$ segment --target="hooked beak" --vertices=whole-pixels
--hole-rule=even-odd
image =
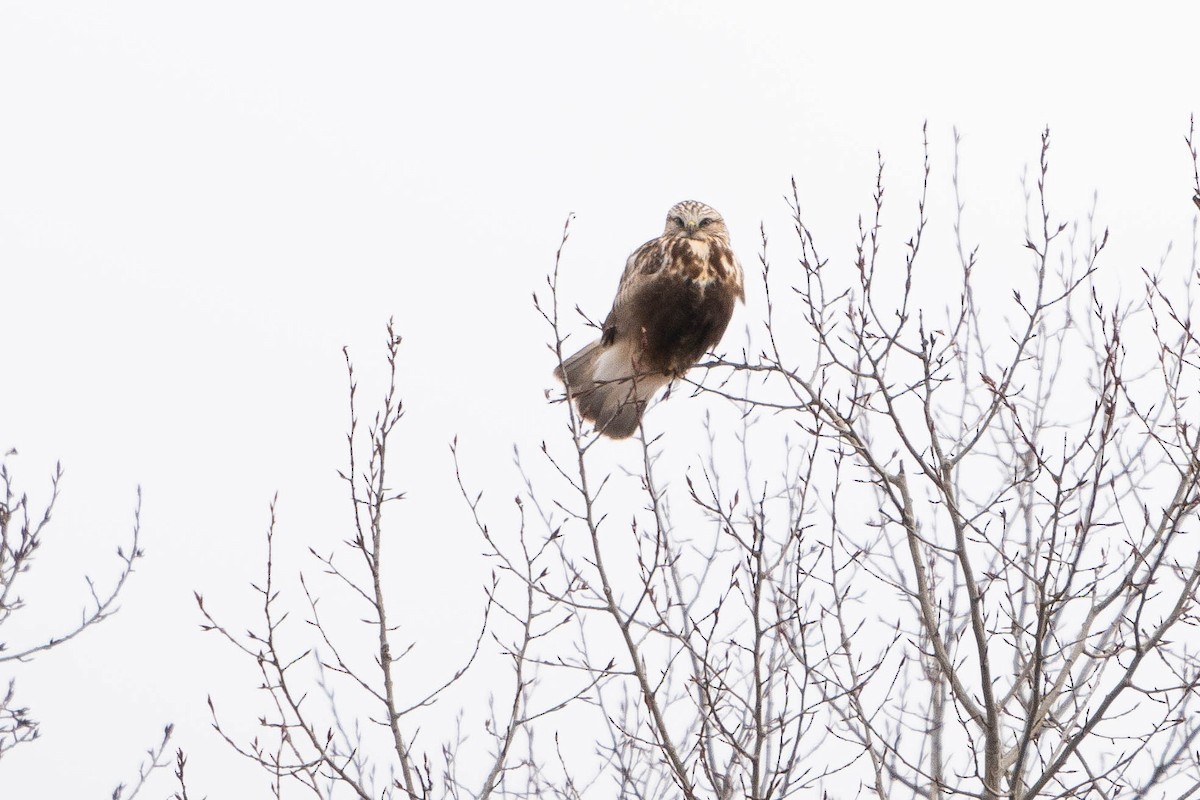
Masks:
[[[696,232],[698,226],[697,221],[693,220],[686,221],[684,226],[688,234],[691,234]]]

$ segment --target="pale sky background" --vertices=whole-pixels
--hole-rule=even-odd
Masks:
[[[878,150],[883,150],[897,229],[911,221],[921,164],[921,123],[928,121],[937,202],[930,223],[945,240],[953,126],[961,131],[967,234],[981,245],[981,271],[1000,283],[1022,244],[1021,169],[1036,162],[1042,126],[1052,126],[1054,195],[1061,217],[1082,218],[1098,191],[1098,219],[1113,230],[1107,265],[1136,282],[1138,266],[1157,264],[1172,241],[1178,259],[1192,252],[1191,166],[1183,141],[1189,113],[1200,110],[1200,4],[1056,3],[565,3],[35,2],[0,4],[0,450],[18,449],[7,464],[34,502],[44,499],[55,460],[66,466],[62,500],[24,595],[30,606],[2,632],[10,646],[70,624],[86,597],[85,572],[106,585],[130,527],[137,485],[143,486],[145,552],[116,617],[66,647],[10,672],[44,735],[0,761],[0,793],[6,798],[107,797],[171,720],[189,754],[196,796],[265,797],[267,779],[243,765],[208,729],[207,693],[230,705],[255,686],[254,674],[200,630],[192,590],[242,628],[253,619],[247,584],[259,577],[269,499],[278,491],[281,533],[292,549],[333,546],[348,530],[339,469],[347,417],[342,345],[350,345],[369,404],[383,376],[383,326],[392,315],[404,338],[400,386],[407,408],[398,486],[408,491],[392,578],[409,636],[448,652],[459,645],[446,631],[473,625],[486,566],[454,482],[447,444],[456,436],[473,482],[506,498],[519,491],[511,450],[563,435],[563,408],[544,402],[552,362],[530,293],[543,287],[567,213],[577,214],[562,270],[566,303],[603,316],[628,251],[660,232],[666,209],[679,199],[698,198],[721,210],[752,276],[763,223],[785,264],[790,228],[783,196],[793,175],[829,257],[852,258],[856,215],[868,208]],[[730,331],[759,324],[762,291],[752,288]],[[679,398],[685,426],[715,399]],[[163,797],[172,785],[165,770],[144,796]]]

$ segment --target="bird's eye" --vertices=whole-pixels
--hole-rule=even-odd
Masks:
[[[708,225],[713,221],[709,218],[703,218],[699,224],[700,227],[704,227]]]
[[[673,218],[673,220],[678,226],[683,227],[684,223],[681,217],[677,216]]]

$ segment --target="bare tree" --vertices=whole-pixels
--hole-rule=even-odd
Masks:
[[[269,703],[258,735],[235,733],[214,709],[214,726],[231,746],[269,771],[275,797],[294,781],[321,797],[470,797],[775,798],[818,796],[1032,798],[1194,796],[1200,789],[1196,707],[1200,665],[1194,644],[1200,563],[1194,541],[1200,497],[1200,433],[1185,404],[1199,386],[1200,344],[1191,324],[1191,289],[1200,278],[1195,249],[1185,271],[1164,263],[1144,270],[1135,294],[1104,273],[1107,235],[1090,209],[1081,223],[1062,223],[1053,208],[1048,130],[1026,189],[1029,212],[1022,264],[986,259],[968,241],[956,135],[949,179],[937,179],[925,140],[922,190],[910,208],[912,226],[895,242],[881,156],[870,207],[847,257],[823,257],[792,184],[795,267],[776,268],[764,229],[759,257],[764,304],[741,356],[714,355],[670,403],[687,389],[713,408],[697,447],[642,430],[637,451],[597,438],[565,403],[565,435],[515,457],[522,483],[511,524],[500,525],[454,448],[457,482],[495,571],[485,590],[480,632],[460,668],[427,688],[399,678],[415,643],[396,649],[394,616],[387,613],[384,549],[387,505],[402,496],[385,479],[401,411],[395,380],[399,338],[388,328],[389,389],[365,436],[360,431],[350,364],[349,502],[353,524],[340,552],[311,554],[327,584],[365,608],[366,637],[333,624],[308,573],[297,582],[311,637],[299,643],[288,623],[291,593],[275,577],[275,525],[269,525],[259,627],[239,638],[202,608],[207,624],[257,665]],[[453,696],[473,662],[499,650],[507,659],[506,695],[482,713],[488,747],[477,746],[461,725],[444,744],[419,741],[424,724],[464,719],[433,704]],[[571,325],[560,314],[559,268],[569,236],[569,219],[546,289],[534,297],[560,365]],[[930,196],[941,190],[953,197],[945,247],[931,256]],[[1200,196],[1194,133],[1188,134],[1196,194]],[[651,427],[670,417],[665,407],[649,417]]]
[[[750,409],[776,408],[827,445],[829,511],[809,518],[824,531],[831,558],[823,573],[833,586],[860,586],[863,599],[849,604],[834,592],[812,617],[830,661],[808,667],[836,715],[832,731],[861,747],[877,797],[1145,797],[1177,776],[1197,777],[1194,708],[1200,663],[1186,636],[1194,624],[1200,561],[1188,536],[1200,498],[1197,430],[1184,406],[1194,384],[1197,350],[1188,312],[1190,296],[1173,297],[1160,273],[1145,272],[1145,293],[1138,301],[1106,300],[1098,272],[1108,233],[1054,221],[1048,194],[1050,138],[1046,131],[1030,199],[1033,211],[1027,233],[1028,277],[1004,307],[977,299],[978,250],[964,247],[956,152],[954,228],[961,276],[958,302],[938,316],[919,305],[917,293],[927,226],[925,193],[917,202],[917,222],[901,254],[883,256],[883,168],[881,160],[871,221],[862,226],[855,262],[842,272],[820,257],[795,193],[792,207],[802,255],[793,297],[816,346],[805,354],[773,333],[780,311],[768,303],[767,347],[756,360],[712,364],[774,381],[780,402],[763,403],[765,389],[733,396]],[[855,494],[842,478],[851,477],[872,490],[851,516],[839,501]],[[887,665],[866,680],[856,664]],[[887,615],[871,614],[872,603],[890,601]],[[1185,289],[1199,279],[1194,254]],[[926,145],[925,192],[931,185]],[[764,283],[774,279],[763,257]]]
[[[30,612],[19,592],[28,576],[40,563],[36,561],[41,546],[49,530],[52,515],[59,498],[64,471],[59,463],[50,478],[49,498],[43,503],[31,505],[28,495],[18,488],[7,461],[17,453],[9,449],[0,465],[0,483],[3,493],[0,503],[0,629],[18,614]],[[64,629],[32,641],[9,642],[7,635],[0,639],[0,664],[29,661],[62,647],[85,631],[104,621],[117,611],[119,597],[143,552],[140,546],[141,493],[138,489],[130,543],[117,547],[118,570],[108,589],[103,588],[90,576],[85,577],[87,593],[79,621]],[[0,704],[0,758],[6,757],[18,746],[39,738],[40,727],[28,708],[17,704],[14,678],[10,678]],[[146,760],[139,769],[137,778],[127,794],[123,783],[113,791],[112,798],[129,800],[136,796],[150,773],[167,764],[163,759],[173,728],[167,724],[160,743],[148,751]]]
[[[502,597],[497,579],[485,587],[480,627],[459,668],[430,685],[422,685],[408,662],[415,656],[417,642],[397,642],[398,623],[388,613],[384,553],[405,547],[401,530],[388,532],[384,512],[405,496],[389,484],[388,459],[394,457],[396,429],[404,413],[396,388],[396,371],[401,339],[388,324],[387,354],[389,385],[382,403],[364,433],[359,422],[355,370],[347,352],[350,408],[347,467],[338,473],[346,485],[351,524],[348,538],[333,552],[310,551],[320,583],[311,570],[301,570],[297,586],[313,638],[293,645],[289,623],[292,596],[281,585],[276,566],[274,502],[266,537],[267,555],[264,581],[254,587],[261,609],[259,626],[238,637],[212,615],[199,593],[197,599],[208,630],[219,635],[254,662],[270,701],[259,722],[268,735],[240,739],[218,715],[216,703],[210,698],[214,727],[231,747],[269,772],[271,793],[281,797],[288,783],[299,783],[321,797],[488,797],[501,787],[516,760],[520,734],[533,720],[566,706],[585,689],[580,687],[539,710],[529,705],[533,679],[530,649],[562,625],[549,617],[551,608],[530,590]],[[508,695],[483,718],[491,745],[474,751],[465,771],[460,770],[463,731],[431,753],[413,746],[419,732],[438,700],[460,682],[486,640],[501,648],[513,669]],[[517,571],[529,582],[543,553],[525,550],[514,560],[505,560],[504,569]],[[344,611],[331,620],[324,615],[322,601]],[[345,613],[361,622],[356,630],[346,631]]]

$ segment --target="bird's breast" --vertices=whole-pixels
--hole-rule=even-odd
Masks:
[[[665,270],[649,282],[622,307],[617,326],[634,338],[638,359],[648,371],[681,375],[710,348],[718,343],[731,317],[738,293],[730,283],[710,277],[706,283],[681,272],[669,272]]]
[[[741,277],[736,260],[729,248],[718,241],[702,238],[679,237],[670,244],[665,272],[679,279],[689,281],[703,288],[714,283],[734,283],[740,291]]]

